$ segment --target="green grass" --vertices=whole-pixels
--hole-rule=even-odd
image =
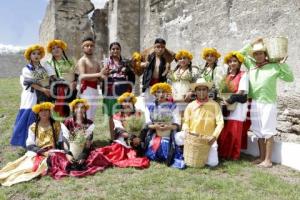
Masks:
[[[270,199],[294,200],[299,199],[300,193],[300,173],[285,167],[276,164],[272,169],[261,169],[253,166],[250,162],[253,158],[244,155],[240,161],[229,161],[221,163],[218,167],[212,169],[208,168],[198,169],[189,168],[185,170],[179,170],[167,167],[161,164],[152,162],[149,169],[141,170],[130,168],[123,169],[117,168],[110,168],[101,173],[83,178],[64,178],[58,181],[53,180],[51,177],[47,176],[24,183],[17,184],[11,187],[4,187],[0,186],[0,200],[5,199],[68,199],[72,200],[77,199],[220,199],[229,200]],[[20,97],[20,88],[18,79],[0,79],[0,90],[1,94],[0,103],[0,167],[4,166],[7,162],[15,160],[25,152],[20,149],[10,147],[9,142],[15,118],[19,107]],[[101,109],[98,109],[96,124],[95,139],[97,145],[104,145],[108,144],[108,120],[101,115]]]

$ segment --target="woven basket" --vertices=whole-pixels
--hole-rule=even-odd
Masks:
[[[226,105],[227,109],[227,110],[232,111],[234,111],[236,109],[237,105],[237,103],[233,103],[233,104]],[[220,98],[224,99],[228,99],[232,93],[220,93]]]
[[[270,62],[278,62],[287,56],[288,48],[288,39],[285,37],[273,37],[271,38],[265,38],[263,41],[265,46],[266,46]]]
[[[210,149],[210,144],[209,146],[207,137],[199,135],[196,135],[188,133],[186,136],[184,143],[184,160],[186,164],[187,165],[193,167],[199,168],[204,166],[206,164],[208,157],[208,156]]]
[[[156,130],[156,134],[161,137],[169,137],[171,133],[171,130],[163,131]],[[170,124],[168,123],[163,123],[166,124]],[[161,124],[161,123],[162,122],[158,123]]]

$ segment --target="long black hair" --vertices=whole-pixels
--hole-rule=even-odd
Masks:
[[[52,134],[54,142],[54,148],[56,148],[56,144],[57,140],[56,135],[56,131],[54,127],[55,120],[50,116],[50,118],[49,118],[52,130]],[[40,120],[40,118],[38,114],[36,114],[36,120],[35,124],[36,122],[35,131],[35,141],[38,133],[38,128]]]

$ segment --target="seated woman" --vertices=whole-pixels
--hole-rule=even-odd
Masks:
[[[180,119],[178,109],[176,109],[176,105],[173,103],[168,101],[168,97],[172,92],[171,86],[166,83],[155,83],[151,88],[150,93],[155,96],[155,102],[147,104],[145,113],[146,123],[146,129],[147,133],[145,139],[141,139],[145,142],[145,155],[151,160],[162,162],[166,162],[167,165],[178,168],[184,168],[185,166],[183,161],[182,150],[176,145],[175,140],[175,133],[179,132],[179,127]]]
[[[40,175],[45,175],[47,171],[47,157],[53,153],[54,149],[58,146],[58,142],[61,134],[61,129],[60,124],[54,121],[51,117],[50,110],[55,106],[49,102],[45,102],[40,104],[37,104],[32,108],[33,112],[37,114],[37,120],[29,128],[28,133],[28,137],[26,141],[26,146],[28,150],[25,155],[13,162],[8,163],[5,167],[0,170],[0,184],[4,186],[10,186],[17,183],[28,181]]]
[[[149,160],[145,157],[139,157],[141,154],[141,149],[140,140],[139,136],[144,124],[144,118],[143,114],[135,109],[136,98],[133,93],[125,92],[120,96],[117,100],[120,105],[120,112],[116,113],[113,117],[114,127],[114,136],[115,140],[113,141],[112,145],[96,149],[97,153],[102,153],[114,166],[121,167],[128,167],[147,168],[150,164]]]
[[[94,123],[91,120],[87,119],[86,111],[88,110],[89,106],[86,99],[74,99],[70,104],[70,108],[73,114],[73,117],[65,120],[63,124],[61,124],[62,130],[62,140],[64,152],[59,152],[51,155],[48,161],[49,168],[48,173],[55,179],[59,179],[65,176],[71,176],[80,177],[93,174],[111,165],[109,161],[105,159],[102,155],[94,156],[96,157],[90,156],[90,152],[93,136],[93,131],[95,127]],[[96,158],[99,162],[95,162]]]

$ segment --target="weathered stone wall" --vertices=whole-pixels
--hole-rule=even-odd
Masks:
[[[199,65],[203,63],[200,57],[201,50],[205,47],[216,47],[223,55],[230,50],[237,50],[241,48],[251,40],[259,36],[267,37],[274,36],[287,36],[289,39],[289,57],[287,62],[292,67],[295,77],[294,83],[279,83],[278,87],[279,95],[278,107],[279,111],[278,119],[279,121],[277,129],[283,139],[287,140],[286,135],[281,133],[295,133],[300,135],[300,72],[299,68],[300,62],[300,31],[300,25],[299,21],[300,13],[300,1],[294,0],[283,0],[265,1],[257,0],[253,1],[235,0],[147,0],[141,1],[140,34],[140,41],[141,49],[151,46],[156,37],[162,37],[166,39],[168,48],[176,51],[180,49],[189,49],[194,55],[193,63]]]
[[[279,89],[281,95],[287,91],[300,93],[300,84],[296,84],[300,79],[300,70],[297,70],[300,63],[300,58],[299,54],[300,50],[300,31],[299,33],[300,25],[299,21],[300,13],[300,1],[296,0],[281,0],[265,1],[257,0],[253,1],[235,0],[147,0],[141,1],[140,36],[141,50],[153,44],[153,40],[157,37],[162,37],[166,39],[168,47],[175,51],[184,48],[190,50],[194,55],[194,64],[200,64],[203,62],[200,58],[200,53],[203,48],[211,46],[217,48],[223,54],[231,50],[239,49],[251,40],[259,36],[267,37],[272,36],[287,36],[289,39],[289,57],[287,62],[291,65],[295,74],[296,80],[293,84],[280,84]]]
[[[99,57],[99,60],[102,60],[104,55],[105,56],[107,57],[108,53],[108,28],[108,10],[106,6],[104,9],[96,9],[93,13],[92,17],[91,18],[93,24],[93,28],[96,39],[96,57]],[[108,6],[108,5],[109,4],[105,5]]]
[[[77,60],[81,55],[81,51],[80,44],[81,46],[81,41],[84,36],[91,35],[93,36],[93,32],[91,22],[88,17],[89,13],[94,10],[94,7],[90,0],[51,0],[48,5],[46,13],[42,23],[40,27],[40,42],[45,45],[51,40],[55,38],[61,39],[65,41],[68,45],[68,53],[71,57],[75,57]]]
[[[134,51],[139,51],[140,46],[139,42],[140,32],[139,15],[140,17],[140,5],[139,0],[110,0],[109,3],[109,43],[117,41],[121,43],[122,49],[122,55],[128,59]]]

